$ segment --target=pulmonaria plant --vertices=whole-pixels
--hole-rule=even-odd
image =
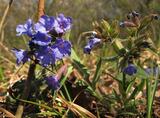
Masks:
[[[60,14],[56,17],[52,17],[45,15],[41,16],[41,17],[37,23],[35,23],[30,19],[27,20],[25,24],[18,25],[16,29],[17,33],[17,36],[26,35],[31,39],[28,43],[29,47],[29,50],[17,49],[15,48],[12,50],[15,55],[17,59],[17,65],[23,64],[31,60],[39,64],[44,67],[47,67],[56,63],[56,61],[63,59],[65,57],[69,56],[71,53],[71,45],[70,41],[64,39],[63,36],[66,32],[70,30],[72,25],[72,20],[70,17],[66,17],[62,14]],[[51,78],[55,78],[54,77],[46,77],[50,79],[45,79],[51,81],[51,79]],[[55,80],[56,79],[52,79],[54,82]]]
[[[97,65],[93,67],[95,67],[94,76],[90,80],[91,85],[94,91],[100,91],[100,95],[105,97],[100,98],[100,102],[104,100],[101,104],[106,105],[108,109],[110,103],[110,111],[117,115],[111,117],[130,117],[130,113],[133,114],[131,117],[141,117],[139,110],[137,106],[141,105],[141,101],[137,95],[145,89],[146,90],[147,112],[147,118],[152,117],[152,107],[156,89],[157,89],[159,74],[159,65],[157,60],[159,60],[159,52],[154,42],[156,39],[153,40],[154,36],[151,34],[159,34],[155,30],[154,26],[160,18],[159,14],[150,14],[146,16],[135,11],[131,11],[127,16],[122,22],[117,22],[117,20],[109,22],[103,19],[99,22],[93,22],[93,30],[83,33],[86,38],[90,37],[88,43],[83,49],[84,53],[90,54],[92,50],[97,44],[102,44],[97,48],[102,48],[97,51],[96,55],[98,59]],[[103,89],[99,89],[111,86],[105,80],[104,75],[107,70],[106,76],[110,75],[109,76],[117,82],[118,88],[112,88],[112,93],[107,92],[103,92]],[[154,55],[154,59],[152,56],[148,58],[145,52],[146,52],[150,55]],[[109,104],[107,104],[107,99],[108,101]]]

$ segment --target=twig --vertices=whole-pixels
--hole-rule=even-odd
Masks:
[[[0,32],[1,34],[2,27],[7,15],[10,8],[14,0],[10,0],[9,4],[8,4],[2,17],[2,19],[0,23]]]
[[[44,16],[44,1],[46,0],[39,0],[38,7],[38,20],[43,14]]]
[[[7,53],[8,55],[9,53],[9,56],[14,58],[13,54],[11,53],[10,49],[1,42],[0,43],[0,49],[2,49],[6,51]]]
[[[2,112],[6,114],[5,117],[10,118],[16,118],[14,115],[5,109],[0,107],[0,112]]]

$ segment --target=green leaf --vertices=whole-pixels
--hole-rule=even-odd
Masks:
[[[102,20],[101,23],[104,28],[107,32],[109,32],[111,28],[109,24],[106,20]]]
[[[132,87],[135,82],[135,79],[131,80],[133,81],[130,81],[128,86],[126,90],[126,94],[128,95]]]
[[[86,66],[82,64],[81,60],[80,59],[77,55],[75,51],[74,50],[73,48],[71,51],[71,55],[72,63],[73,67],[77,69],[80,74],[81,74],[83,78],[89,82],[89,72]]]
[[[104,61],[116,61],[117,60],[119,56],[117,55],[115,56],[107,57],[103,57],[101,58],[103,62]]]
[[[121,96],[122,94],[122,99],[125,100],[126,98],[126,93],[124,89],[123,84],[124,83],[120,82],[117,84],[119,85],[119,89]]]
[[[114,42],[116,46],[119,50],[125,47],[123,45],[120,40],[121,39],[116,38],[115,37]]]
[[[136,77],[143,79],[144,79],[148,78],[148,74],[146,73],[144,69],[143,69],[139,66],[137,66],[137,70]]]
[[[37,115],[50,116],[57,116],[58,114],[54,112],[46,111],[48,112],[42,111],[44,112],[37,113]]]
[[[98,58],[98,62],[96,66],[96,70],[93,78],[92,85],[93,89],[96,89],[96,84],[98,81],[100,77],[101,71],[102,61],[101,57],[99,60]]]
[[[71,50],[71,56],[70,56],[72,60],[77,60],[75,61],[81,62],[80,58],[79,58],[73,48]]]
[[[119,113],[118,116],[123,115],[123,116],[127,115],[131,116],[135,116],[135,113],[124,111],[126,112]]]
[[[68,70],[65,76],[61,79],[60,83],[61,87],[65,82],[67,78],[71,73],[73,71],[73,67],[71,65],[68,69]]]
[[[131,101],[129,100],[134,99],[139,92],[142,91],[143,88],[145,84],[145,80],[143,79],[141,79],[141,81],[139,85],[137,86],[136,87],[127,100],[127,101]]]
[[[125,50],[125,49],[123,45],[120,40],[121,39],[115,38],[113,41],[112,45],[113,45],[114,50],[117,54],[121,54],[122,50],[126,51]]]
[[[1,81],[4,80],[3,70],[0,66],[0,79]]]
[[[141,22],[141,24],[137,31],[138,32],[140,32],[145,29],[150,25],[153,20],[151,16],[146,16],[148,17],[144,17]]]
[[[115,97],[115,98],[117,101],[117,102],[121,103],[121,98],[119,94],[117,93],[115,89],[113,89],[113,93]]]
[[[69,40],[70,38],[71,30],[69,31],[67,31],[64,36],[65,39]]]
[[[147,118],[150,118],[152,115],[152,108],[155,95],[156,90],[158,85],[160,75],[159,74],[158,72],[158,75],[155,77],[154,84],[152,84],[152,79],[150,78],[146,79],[146,87],[147,101]],[[159,72],[159,70],[157,71]]]
[[[80,61],[74,60],[73,60],[72,64],[74,68],[76,68],[81,75],[85,80],[89,81],[89,75],[90,77],[89,71],[86,66],[79,62]]]

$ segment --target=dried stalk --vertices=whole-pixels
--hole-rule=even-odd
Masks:
[[[38,7],[38,20],[43,14],[44,16],[44,4],[45,0],[39,0]]]
[[[10,1],[5,10],[1,20],[0,23],[0,33],[2,31],[2,27],[3,25],[9,10],[14,0],[10,0]]]

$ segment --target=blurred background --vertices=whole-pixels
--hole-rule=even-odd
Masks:
[[[114,19],[118,19],[123,20],[125,15],[129,12],[133,10],[135,10],[138,12],[142,13],[142,15],[144,15],[148,13],[160,13],[160,0],[46,0],[45,9],[45,13],[50,16],[55,15],[59,13],[63,13],[67,16],[71,16],[72,17],[74,22],[71,35],[71,40],[73,43],[77,43],[78,38],[81,33],[86,31],[91,30],[92,24],[93,21],[97,21],[103,18],[103,19],[107,19],[111,20]],[[14,0],[13,3],[5,20],[2,31],[3,32],[0,32],[1,37],[2,35],[4,36],[0,38],[4,38],[3,43],[8,47],[23,47],[23,43],[19,43],[23,40],[16,40],[20,37],[16,37],[16,33],[15,29],[18,24],[22,24],[29,18],[35,19],[37,11],[37,1],[39,0]],[[6,8],[9,2],[9,0],[0,0],[0,21],[4,13]]]
[[[70,39],[74,46],[74,48],[79,48],[82,53],[82,48],[84,45],[86,41],[82,38],[78,43],[78,39],[81,33],[87,31],[92,30],[92,22],[95,21],[100,21],[101,19],[105,19],[109,21],[116,19],[120,21],[124,20],[126,16],[130,11],[134,10],[138,12],[143,16],[150,13],[160,13],[160,0],[46,0],[45,5],[45,12],[47,15],[54,16],[59,13],[63,13],[66,15],[64,16],[69,16],[73,18],[73,25],[71,33]],[[12,62],[15,63],[14,57],[11,52],[10,50],[14,47],[21,48],[26,48],[26,46],[24,42],[26,37],[17,37],[16,34],[16,26],[19,24],[23,24],[28,18],[32,18],[35,22],[36,20],[37,8],[37,4],[38,0],[14,0],[2,25],[0,32],[0,64],[4,64],[4,60],[10,63]],[[1,22],[6,10],[10,0],[0,0],[0,22]],[[160,29],[160,25],[158,24],[154,27],[156,31]],[[155,35],[156,40],[158,40],[160,36],[158,32]]]

